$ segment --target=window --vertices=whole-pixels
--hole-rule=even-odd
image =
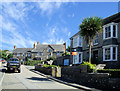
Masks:
[[[77,38],[74,38],[73,41],[73,47],[76,47],[77,45]]]
[[[20,56],[20,53],[17,53],[17,56]]]
[[[105,60],[110,60],[110,48],[105,48]]]
[[[73,64],[78,64],[82,63],[82,52],[77,52],[77,55],[73,55]]]
[[[80,46],[78,47],[82,47],[82,38],[79,36],[77,36],[73,38],[73,46],[74,48]]]
[[[58,52],[57,55],[58,56],[61,54]]]
[[[107,46],[103,47],[103,61],[117,61],[117,45],[110,45],[112,46]]]
[[[103,31],[104,34],[103,35],[104,39],[113,38],[117,38],[117,23],[109,23],[111,24],[104,25],[104,33]]]
[[[79,37],[79,46],[82,47],[82,39],[83,38]]]
[[[69,65],[69,59],[64,59],[64,65]]]
[[[111,27],[109,26],[105,28],[105,38],[111,37]]]
[[[50,49],[48,47],[48,52],[50,52]]]
[[[39,57],[41,54],[39,51],[38,53]]]
[[[24,52],[23,55],[24,57]]]
[[[31,54],[30,53],[27,54],[30,58]]]
[[[97,45],[98,43],[98,34],[93,42],[93,45]]]

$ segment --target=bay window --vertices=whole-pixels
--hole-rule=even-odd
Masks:
[[[103,37],[104,39],[113,38],[117,38],[117,23],[111,23],[103,26],[104,28]]]
[[[73,39],[73,45],[74,49],[76,47],[82,47],[82,38],[79,36],[75,36]]]
[[[107,46],[104,46],[103,49],[103,61],[117,61],[117,45],[111,45]]]

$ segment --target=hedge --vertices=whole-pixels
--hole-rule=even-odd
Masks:
[[[98,73],[109,73],[110,75],[110,77],[116,77],[114,78],[119,77],[120,79],[120,69],[100,69],[102,70],[97,70]]]
[[[88,62],[83,61],[83,63],[79,65],[87,65],[88,67],[88,72],[92,72],[96,70],[95,69],[96,64],[92,64]]]

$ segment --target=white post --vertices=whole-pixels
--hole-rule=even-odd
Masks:
[[[111,37],[113,37],[113,24],[109,27],[111,27]]]

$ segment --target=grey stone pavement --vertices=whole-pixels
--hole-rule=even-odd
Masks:
[[[14,72],[16,73],[12,72],[8,72],[8,73],[6,72],[3,79],[2,84],[2,89],[78,89],[71,86],[66,85],[52,80],[40,75],[33,72],[28,69],[24,66],[21,66],[22,70],[22,72],[20,73]]]

